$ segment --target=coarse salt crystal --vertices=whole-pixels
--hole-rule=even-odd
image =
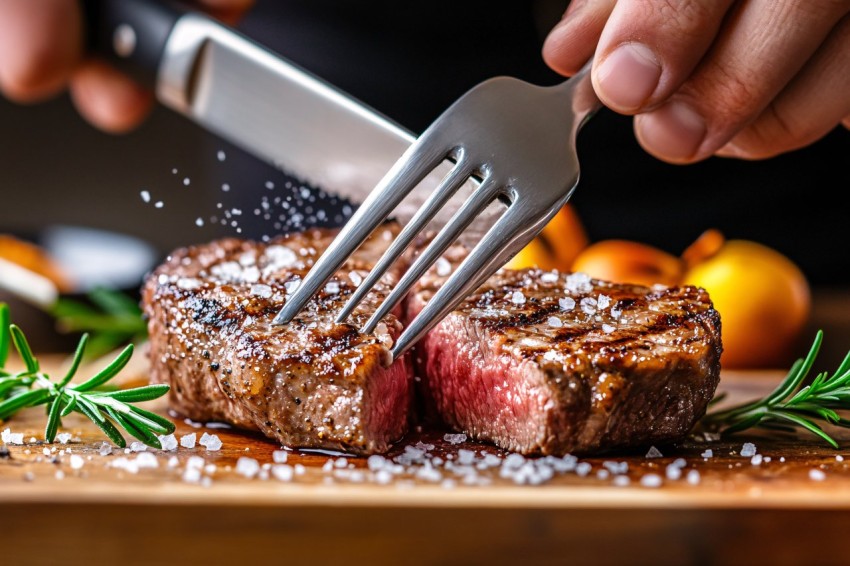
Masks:
[[[194,448],[196,443],[197,437],[197,433],[191,433],[185,435],[181,437],[180,442],[180,446],[190,449]]]
[[[81,469],[85,462],[83,458],[80,455],[74,454],[70,457],[70,465],[72,469],[77,470]]]
[[[363,279],[357,272],[352,271],[348,275],[350,282],[356,287],[357,287],[362,283]]]
[[[441,277],[445,277],[451,274],[452,268],[451,263],[446,259],[441,257],[435,262],[435,266],[436,274]]]
[[[655,446],[651,446],[646,454],[645,458],[655,458],[662,457],[663,455]]]
[[[142,190],[140,193],[141,198],[143,202],[148,203],[150,202],[151,198],[150,192],[146,190]]]
[[[164,207],[164,202],[160,200],[155,203],[154,202],[154,207],[158,209],[160,209]]]
[[[327,294],[334,295],[338,294],[340,291],[340,287],[338,282],[334,281],[331,281],[326,284],[324,289]]]
[[[511,303],[518,305],[522,305],[526,303],[526,298],[521,291],[514,291],[511,296]]]
[[[268,299],[272,296],[273,292],[272,288],[268,285],[262,284],[253,284],[250,289],[250,295]]]
[[[580,300],[580,304],[581,310],[585,313],[589,315],[594,315],[597,310],[597,304],[596,299],[590,297],[586,297]]]
[[[554,316],[550,316],[547,320],[547,323],[550,327],[555,328],[559,328],[563,327],[563,323],[559,318]]]
[[[604,333],[609,334],[613,333],[616,329],[616,327],[612,325],[605,323],[603,324],[602,325],[602,329]]]
[[[592,465],[587,462],[582,462],[577,464],[575,469],[575,473],[580,476],[583,477],[588,475],[592,469]]]
[[[569,297],[559,298],[559,306],[562,311],[571,311],[575,308],[576,302],[573,298]]]
[[[578,272],[567,275],[565,289],[572,294],[581,294],[590,292],[592,289],[591,277],[587,274],[582,272]]]
[[[662,486],[663,481],[660,475],[654,474],[646,474],[640,478],[640,483],[643,487],[656,488]]]
[[[281,450],[277,450],[273,452],[272,456],[274,463],[281,464],[286,463],[288,458],[288,452]]]
[[[278,464],[271,467],[271,473],[274,477],[280,481],[287,482],[291,482],[294,476],[294,471],[292,467],[288,465],[284,464]]]
[[[443,439],[453,445],[458,444],[465,442],[468,438],[466,434],[462,433],[454,434],[448,433],[443,436]]]
[[[753,443],[748,442],[743,444],[740,454],[743,457],[750,457],[755,455],[757,450],[756,447]]]
[[[222,442],[217,435],[211,435],[205,432],[202,436],[198,442],[200,445],[205,446],[208,451],[218,451],[222,446]]]
[[[612,301],[610,297],[603,294],[597,297],[597,308],[600,310],[605,310],[610,306]]]
[[[23,445],[23,433],[12,433],[10,429],[6,428],[0,435],[0,439],[6,444]]]
[[[144,443],[137,441],[133,441],[135,442],[132,442],[129,448],[131,452],[141,452],[146,451],[148,447]]]
[[[553,283],[557,282],[559,278],[557,273],[553,272],[546,272],[540,275],[540,281],[546,283]]]
[[[159,464],[157,457],[153,453],[149,452],[143,452],[139,453],[135,459],[136,466],[140,469],[153,469],[158,468]]]
[[[56,434],[56,439],[62,444],[66,444],[70,441],[72,437],[71,433],[64,432]]]
[[[259,462],[255,458],[241,457],[237,460],[235,469],[236,473],[250,479],[257,475],[260,470]]]
[[[177,450],[178,444],[177,440],[174,434],[169,434],[167,435],[162,435],[157,437],[160,442],[162,450],[169,451]]]
[[[754,454],[751,459],[751,464],[754,466],[760,466],[763,460],[763,456],[760,454]]]
[[[811,469],[808,474],[810,479],[814,481],[824,481],[826,477],[825,473],[821,470],[817,469]]]
[[[713,457],[713,451],[712,449],[708,449],[701,453],[701,455],[702,457],[707,459]]]
[[[468,465],[473,463],[475,459],[475,454],[472,450],[460,449],[458,452],[458,462],[463,465]]]

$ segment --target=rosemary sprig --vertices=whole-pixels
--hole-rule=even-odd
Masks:
[[[131,343],[109,364],[83,383],[70,385],[82,361],[88,342],[88,334],[83,335],[76,350],[69,369],[60,381],[53,381],[43,372],[20,327],[10,323],[9,307],[0,302],[0,420],[5,421],[22,409],[47,404],[47,422],[45,428],[45,440],[52,443],[63,418],[74,411],[81,413],[94,422],[112,442],[121,447],[126,446],[126,442],[117,426],[147,445],[161,449],[157,435],[171,434],[176,428],[168,419],[131,404],[159,398],[170,390],[166,384],[153,384],[125,390],[103,391],[98,389],[118,374],[131,359],[135,347]],[[21,372],[11,373],[5,369],[11,342],[25,366]]]
[[[761,399],[707,414],[699,423],[701,429],[727,434],[758,426],[778,430],[791,431],[801,428],[821,438],[833,447],[838,448],[837,442],[823,429],[822,424],[850,428],[850,421],[837,412],[850,409],[850,351],[833,374],[826,372],[818,373],[808,384],[804,385],[820,349],[824,333],[819,330],[807,355],[793,364],[787,375],[772,393]]]

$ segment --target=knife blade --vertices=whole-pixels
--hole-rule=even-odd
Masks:
[[[207,16],[173,4],[144,0],[99,0],[86,2],[86,13],[94,49],[122,69],[153,88],[160,103],[246,151],[306,183],[345,198],[356,204],[361,203],[415,139],[415,135],[379,112],[238,31]],[[401,203],[392,216],[404,225],[452,166],[447,159]],[[477,186],[474,178],[465,184],[428,227],[438,230]],[[498,203],[479,216],[460,241],[474,243],[505,208]]]

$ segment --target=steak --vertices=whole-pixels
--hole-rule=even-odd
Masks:
[[[704,289],[688,286],[676,288],[621,285],[598,281],[578,272],[569,274],[530,269],[519,271],[501,270],[417,344],[416,357],[428,408],[453,428],[512,451],[528,454],[593,453],[674,441],[684,438],[704,413],[719,383],[721,344],[719,316]],[[431,271],[407,304],[407,319],[417,314],[445,279],[451,262]]]
[[[316,229],[263,243],[231,238],[179,249],[145,279],[142,291],[142,305],[149,329],[149,351],[152,381],[171,384],[169,405],[183,415],[198,421],[224,421],[241,428],[255,429],[289,447],[325,448],[357,453],[384,452],[408,430],[413,394],[412,367],[406,356],[391,365],[390,347],[402,328],[397,316],[390,315],[368,336],[357,332],[397,280],[398,272],[389,272],[351,317],[352,325],[334,323],[334,316],[396,235],[398,228],[392,224],[365,243],[289,326],[273,326],[273,318],[336,232]]]

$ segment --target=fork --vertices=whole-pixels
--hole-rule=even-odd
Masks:
[[[590,82],[591,59],[573,77],[555,86],[543,87],[510,77],[496,77],[480,83],[457,100],[422,133],[357,209],[276,316],[274,324],[288,324],[378,226],[388,219],[391,212],[434,168],[447,159],[455,164],[386,250],[340,312],[336,321],[343,324],[369,291],[465,182],[476,178],[480,184],[418,256],[360,331],[370,334],[384,316],[390,312],[469,225],[497,198],[509,205],[442,286],[398,338],[391,352],[396,360],[534,238],[570,198],[579,180],[579,164],[575,142],[580,129],[601,105]]]

